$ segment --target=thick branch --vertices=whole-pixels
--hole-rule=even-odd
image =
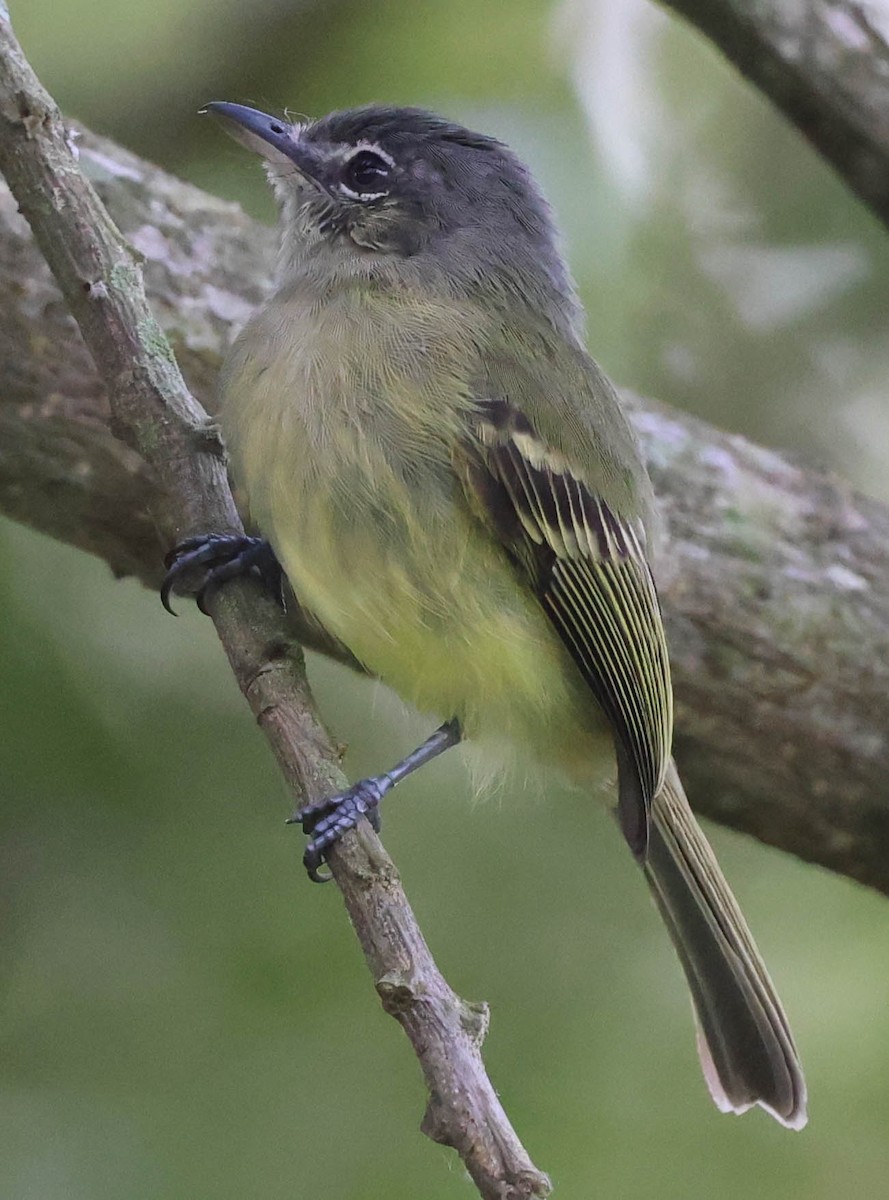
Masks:
[[[889,893],[889,744],[889,510],[812,471],[679,414],[637,401],[634,412],[673,537],[665,558],[673,582],[664,588],[678,702],[678,753],[692,799],[701,812]],[[151,586],[157,585],[163,545],[147,512],[157,504],[157,486],[142,459],[111,436],[107,403],[74,328],[9,194],[0,194],[0,288],[10,300],[0,313],[0,508],[11,516],[104,557],[117,572],[133,572]],[[205,195],[91,135],[83,134],[79,159],[128,237],[144,255],[148,290],[196,395],[210,403],[213,377],[231,330],[263,293],[273,253],[273,235],[233,207]]]
[[[802,468],[783,457],[695,420],[649,406],[636,409],[636,423],[647,446],[651,472],[673,535],[664,564],[671,574],[664,595],[677,699],[677,756],[693,802],[700,811],[806,859],[828,866],[889,894],[889,796],[885,787],[889,765],[889,509],[828,476]]]
[[[13,445],[26,458],[33,455],[45,467],[57,463],[55,499],[80,499],[81,515],[95,519],[90,535],[77,535],[67,515],[61,527],[81,544],[97,549],[122,535],[121,516],[105,504],[127,505],[123,518],[138,533],[131,543],[122,537],[112,558],[118,570],[130,569],[145,554],[140,574],[149,578],[160,544],[202,530],[238,530],[241,527],[226,480],[222,451],[200,404],[189,393],[145,296],[139,263],[79,170],[58,111],[23,58],[0,0],[0,166],[73,314],[107,389],[108,407],[98,403],[95,383],[71,327],[56,310],[49,323],[60,335],[50,352],[59,389],[53,396],[40,389],[30,405],[4,403],[4,417],[16,412],[26,434]],[[456,1148],[483,1197],[493,1200],[547,1195],[550,1184],[527,1158],[486,1076],[479,1051],[485,1012],[459,1001],[435,967],[390,860],[368,826],[342,840],[330,861],[385,1007],[398,1019],[411,1039],[431,1093],[424,1127],[434,1138]],[[346,785],[327,732],[321,727],[306,681],[301,657],[287,652],[286,633],[276,607],[244,581],[223,590],[211,602],[214,623],[245,697],[266,734],[297,803],[332,794]],[[38,512],[35,522],[52,523],[53,504],[38,504],[27,469],[32,464],[17,462],[9,434],[15,437],[15,421],[5,429],[3,469],[18,472],[3,492],[19,515]],[[19,355],[38,347],[41,320],[47,320],[47,305],[39,306],[33,324],[24,314],[46,283],[22,282]],[[174,269],[177,235],[182,236],[183,214],[162,228],[172,236],[167,266]],[[206,283],[216,300],[214,312],[246,301]],[[153,221],[131,231],[134,240],[164,237]],[[101,499],[93,492],[93,468],[102,473]],[[20,378],[15,361],[7,364],[13,389]],[[61,365],[64,345],[75,345],[71,362]],[[31,364],[35,376],[46,372],[46,359]],[[116,447],[111,429],[132,448]],[[251,248],[239,243],[246,260]]]
[[[885,11],[880,29],[873,0],[806,0],[792,4],[784,0],[661,0],[662,4],[680,14],[712,40],[741,73],[757,86],[836,169],[851,189],[889,226],[889,49]]]

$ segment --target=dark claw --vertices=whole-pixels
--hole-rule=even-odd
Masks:
[[[292,816],[287,823],[298,823],[312,839],[304,852],[303,861],[310,878],[315,882],[326,882],[331,877],[319,874],[319,868],[331,846],[349,830],[355,827],[362,816],[367,816],[374,828],[379,829],[378,807],[383,797],[394,783],[387,775],[362,780],[344,793],[306,806]]]
[[[172,549],[165,559],[167,570],[160,592],[161,601],[168,612],[175,615],[170,603],[170,598],[173,588],[190,575],[197,575],[201,582],[194,592],[198,608],[206,614],[206,599],[212,590],[231,579],[250,574],[257,575],[272,595],[283,605],[283,571],[268,542],[259,538],[242,535],[211,535],[187,538]]]
[[[319,869],[323,861],[323,855],[319,852],[313,852],[308,846],[303,856],[303,864],[311,881],[317,883],[322,883],[330,882],[333,877],[331,873],[322,874]]]

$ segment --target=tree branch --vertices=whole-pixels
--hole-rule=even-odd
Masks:
[[[889,47],[886,38],[886,13],[882,14],[884,29],[879,29],[873,0],[814,0],[789,5],[786,0],[661,0],[662,4],[682,16],[713,41],[742,74],[760,89],[836,169],[847,184],[884,224],[889,225]]]
[[[56,312],[51,319],[65,336],[31,364],[34,380],[44,374],[75,387],[63,393],[38,392],[30,404],[4,405],[5,420],[15,411],[25,430],[12,449],[4,437],[4,496],[19,515],[29,516],[34,499],[27,471],[29,453],[45,465],[57,464],[55,504],[34,504],[34,522],[52,522],[51,510],[67,495],[79,500],[81,515],[93,520],[89,534],[78,534],[66,515],[62,527],[77,543],[93,549],[115,541],[114,566],[150,578],[160,546],[201,530],[238,531],[241,526],[227,483],[221,446],[199,403],[189,394],[168,344],[146,301],[140,264],[79,169],[59,113],[25,61],[0,2],[0,166],[74,317],[105,385],[108,406],[98,402],[94,380],[82,389],[89,365],[81,347],[62,365],[61,346],[75,341],[73,329]],[[331,870],[340,888],[385,1008],[403,1025],[420,1062],[431,1095],[423,1128],[432,1138],[456,1148],[483,1198],[511,1200],[548,1194],[549,1182],[533,1165],[511,1127],[484,1070],[479,1048],[487,1022],[484,1006],[469,1006],[452,992],[436,968],[388,856],[367,824],[343,840],[331,856]],[[275,606],[244,580],[210,599],[213,620],[241,688],[268,739],[297,803],[320,798],[346,786],[330,739],[320,723],[306,682],[301,655],[289,654],[286,631]],[[24,314],[45,281],[32,290],[24,279],[19,321],[33,350],[39,332]],[[143,240],[162,235],[152,221],[140,229]],[[217,289],[217,310],[238,299]],[[123,520],[105,504],[127,501]],[[64,444],[64,434],[76,429],[73,445]],[[94,490],[93,468],[101,475],[101,489]],[[132,541],[123,535],[125,525],[137,535]],[[115,445],[112,432],[130,447]]]
[[[677,752],[693,804],[711,817],[889,893],[889,644],[889,510],[832,479],[675,412],[636,400],[632,408],[673,539],[663,560],[673,579],[663,587],[677,694]],[[0,319],[0,511],[106,559],[117,573],[131,573],[156,588],[165,545],[152,519],[160,489],[144,459],[112,436],[108,402],[74,327],[10,195],[0,192],[0,288],[8,299]],[[208,196],[86,132],[79,141],[80,161],[123,231],[144,256],[146,285],[195,395],[212,406],[212,382],[234,322],[242,320],[265,291],[274,253],[274,235],[230,205]],[[342,648],[326,645],[304,623],[299,634],[306,643],[343,658]]]

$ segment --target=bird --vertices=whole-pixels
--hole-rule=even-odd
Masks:
[[[668,652],[654,570],[659,528],[651,482],[617,392],[585,348],[583,312],[561,249],[551,209],[527,166],[502,141],[422,109],[371,105],[295,122],[226,101],[206,106],[238,140],[261,156],[281,213],[275,289],[237,336],[221,372],[220,420],[235,485],[255,534],[205,533],[179,543],[168,556],[162,601],[198,570],[202,608],[212,590],[239,573],[257,573],[277,592],[285,579],[303,608],[367,671],[442,725],[394,768],[295,814],[310,839],[304,861],[312,879],[340,836],[363,816],[375,817],[383,796],[400,780],[464,738],[493,747],[506,746],[608,804],[672,940],[691,992],[702,1072],[716,1106],[736,1114],[758,1105],[789,1129],[802,1129],[807,1119],[806,1083],[787,1018],[743,915],[688,804],[672,752],[673,703]]]

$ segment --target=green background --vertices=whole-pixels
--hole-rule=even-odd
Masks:
[[[288,799],[206,622],[188,610],[175,623],[133,582],[114,583],[103,565],[7,523],[0,525],[0,727],[2,970],[0,1019],[0,1196],[23,1200],[93,1200],[98,1197],[448,1200],[475,1195],[453,1154],[418,1134],[425,1096],[418,1070],[401,1032],[381,1011],[336,890],[310,887],[300,869],[301,836],[283,826]],[[881,230],[795,134],[702,41],[643,0],[553,5],[530,0],[349,3],[211,0],[12,0],[17,32],[43,80],[70,114],[269,220],[274,216],[256,163],[195,113],[214,97],[315,114],[372,99],[429,105],[508,139],[533,164],[556,208],[589,314],[589,345],[613,378],[817,462],[886,498],[887,245]],[[486,1061],[507,1109],[537,1164],[551,1173],[559,1196],[674,1200],[881,1195],[889,1177],[889,910],[878,896],[717,828],[712,836],[780,985],[809,1074],[812,1123],[802,1135],[785,1132],[760,1112],[735,1120],[713,1110],[699,1076],[683,980],[635,870],[605,816],[580,798],[511,785],[476,801],[456,754],[388,801],[384,833],[436,957],[455,988],[494,1007]],[[316,661],[311,667],[323,708],[356,776],[384,767],[428,727],[372,686]]]

